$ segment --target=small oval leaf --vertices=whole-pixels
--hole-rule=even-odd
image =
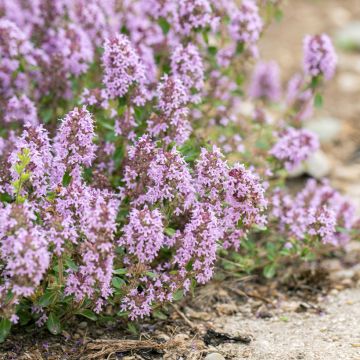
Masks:
[[[9,334],[11,329],[11,325],[12,325],[9,319],[2,319],[0,323],[0,343],[4,341]]]
[[[53,335],[57,335],[61,333],[61,324],[59,319],[54,313],[50,313],[50,314],[47,321],[47,327],[51,334],[52,333]]]

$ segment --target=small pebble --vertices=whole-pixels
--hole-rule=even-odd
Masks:
[[[78,325],[78,328],[83,329],[84,329],[88,326],[87,322],[83,321],[84,322],[80,322]]]
[[[336,35],[336,43],[341,47],[344,49],[349,50],[353,50],[360,49],[360,23],[359,21],[356,21],[349,23],[340,30]]]
[[[317,179],[320,179],[326,176],[330,173],[332,166],[331,162],[329,158],[323,151],[319,149],[319,150],[312,154],[308,160],[307,160],[305,165],[306,169],[306,172],[313,177]]]
[[[225,359],[221,354],[217,353],[210,353],[212,354],[208,354],[205,358],[205,360],[225,360]]]
[[[177,334],[174,338],[175,341],[185,341],[189,339],[189,335],[185,334]]]

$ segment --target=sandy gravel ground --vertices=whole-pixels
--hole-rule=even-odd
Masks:
[[[249,345],[227,344],[223,348],[224,352],[236,359],[269,360],[360,360],[360,288],[343,291],[335,295],[329,295],[321,306],[325,311],[321,314],[308,313],[284,312],[269,319],[250,319],[245,315],[239,314],[217,320],[217,325],[225,331],[232,333],[236,332],[250,334],[255,338]]]

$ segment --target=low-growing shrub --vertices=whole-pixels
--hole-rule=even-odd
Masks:
[[[286,176],[320,147],[316,135],[302,128],[302,124],[322,102],[321,88],[335,73],[336,55],[327,34],[307,36],[304,41],[304,63],[301,71],[289,81],[287,90],[283,90],[278,64],[261,62],[257,43],[270,21],[281,18],[280,1],[184,0],[105,0],[42,0],[36,1],[2,0],[0,4],[0,119],[2,127],[0,141],[0,318],[0,338],[4,340],[12,324],[46,326],[54,334],[60,333],[62,322],[76,314],[95,320],[111,304],[113,316],[128,316],[132,319],[147,317],[156,306],[179,299],[197,284],[204,284],[212,278],[219,252],[222,266],[242,273],[262,268],[265,276],[273,276],[283,257],[309,257],[313,250],[325,244],[343,245],[350,239],[356,219],[353,206],[327,183],[311,180],[295,195],[285,185]]]

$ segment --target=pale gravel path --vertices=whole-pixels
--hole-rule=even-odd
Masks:
[[[336,295],[330,295],[320,306],[325,309],[326,314],[322,315],[307,313],[285,312],[267,320],[252,318],[239,314],[218,320],[218,326],[229,332],[238,332],[252,334],[254,339],[250,345],[241,345],[229,344],[222,350],[232,350],[235,359],[266,360],[360,360],[360,288],[345,290]]]

